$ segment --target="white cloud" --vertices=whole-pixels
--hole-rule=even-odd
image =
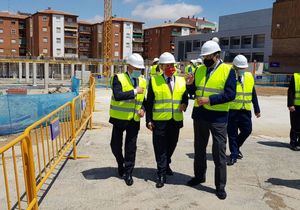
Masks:
[[[89,22],[95,23],[98,22],[102,22],[104,18],[102,17],[104,16],[96,15],[92,18],[87,20]]]
[[[131,3],[135,1],[136,0],[123,0],[123,2],[124,4],[129,3]]]
[[[180,18],[180,17],[191,16],[201,13],[203,10],[201,6],[199,5],[194,5],[181,2],[173,4],[164,4],[162,0],[151,0],[137,5],[132,12],[132,16],[138,16],[143,18],[147,20],[157,20],[161,19],[166,20],[174,20]]]

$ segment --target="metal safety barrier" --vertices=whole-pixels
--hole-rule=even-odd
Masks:
[[[47,180],[52,176],[54,171],[65,157],[74,159],[85,158],[85,156],[78,156],[76,146],[77,138],[85,127],[92,128],[92,113],[94,109],[95,95],[95,79],[91,76],[89,89],[83,92],[72,100],[36,122],[27,128],[23,134],[0,148],[0,154],[1,158],[0,165],[0,209],[38,209],[39,196],[38,195]],[[69,154],[73,154],[73,156],[65,156]]]

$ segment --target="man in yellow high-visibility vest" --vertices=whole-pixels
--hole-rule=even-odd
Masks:
[[[155,76],[162,73],[162,72],[159,67],[158,63],[159,59],[158,58],[154,58],[153,63],[152,61],[152,66],[150,68],[150,76]]]
[[[203,61],[204,65],[201,65],[196,71],[194,75],[190,75],[187,78],[187,84],[191,86],[190,93],[196,95],[192,116],[194,123],[194,149],[195,153],[194,160],[194,175],[196,176],[186,183],[190,186],[195,186],[206,181],[206,172],[207,168],[206,149],[210,134],[212,134],[213,146],[212,151],[215,168],[215,176],[216,196],[220,199],[226,199],[227,195],[225,189],[227,178],[226,162],[227,162],[226,152],[227,132],[227,124],[229,108],[229,102],[235,99],[236,91],[236,82],[235,73],[230,66],[224,63],[220,59],[221,48],[215,41],[208,41],[202,46],[200,56],[204,58]]]
[[[291,150],[295,151],[299,151],[300,149],[300,73],[294,73],[294,75],[292,76],[288,90],[288,106],[290,113],[290,122],[291,126],[290,135],[290,146]]]
[[[159,188],[163,187],[166,180],[166,175],[173,175],[173,172],[170,167],[172,154],[175,150],[179,136],[179,131],[183,126],[183,113],[186,109],[188,104],[188,98],[186,88],[185,77],[175,76],[174,74],[176,70],[174,66],[175,62],[175,58],[171,53],[165,52],[160,56],[159,61],[160,68],[163,70],[163,74],[152,77],[149,82],[147,98],[147,105],[146,120],[147,126],[153,133],[153,143],[157,165],[157,180],[156,187]]]
[[[124,178],[126,184],[130,187],[133,183],[132,172],[135,164],[136,150],[136,143],[138,134],[140,127],[140,120],[144,115],[145,95],[147,83],[145,79],[141,75],[141,70],[145,68],[143,57],[135,53],[128,57],[127,62],[128,67],[127,72],[118,74],[113,77],[111,83],[113,95],[112,93],[110,108],[110,118],[109,122],[113,124],[113,127],[111,141],[111,148],[118,165],[118,172],[120,177]],[[125,155],[124,157],[122,151],[123,139],[123,134],[126,130],[125,145]]]
[[[241,147],[250,135],[252,131],[252,122],[251,118],[252,104],[254,108],[255,115],[258,119],[261,115],[256,92],[255,87],[255,83],[254,78],[251,72],[247,72],[246,70],[248,67],[248,62],[246,57],[242,55],[237,55],[233,61],[233,67],[236,72],[237,87],[236,92],[236,97],[234,101],[230,102],[230,108],[228,122],[228,129],[227,127],[228,134],[230,153],[231,151],[230,159],[227,164],[228,166],[234,165],[237,161],[237,159],[242,159],[243,156],[240,150]]]

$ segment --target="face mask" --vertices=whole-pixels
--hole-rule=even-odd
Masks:
[[[213,59],[204,59],[203,64],[204,62],[204,64],[208,69],[210,67],[215,63]]]
[[[238,74],[241,76],[245,74],[246,71],[244,70],[238,70]]]
[[[141,75],[141,71],[139,70],[133,70],[132,74],[131,72],[131,77],[134,78],[139,78]]]
[[[168,67],[164,72],[167,77],[172,77],[176,70],[175,67]]]

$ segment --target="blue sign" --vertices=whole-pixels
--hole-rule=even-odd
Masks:
[[[100,79],[101,79],[101,75],[98,75],[97,78]]]
[[[60,131],[59,118],[57,118],[53,120],[50,124],[51,137],[52,141],[55,140],[58,135],[59,135]]]
[[[262,79],[263,78],[262,75],[258,75],[257,74],[256,79]]]
[[[278,62],[271,62],[270,65],[270,67],[276,68],[280,67],[280,63]]]
[[[86,100],[84,99],[82,99],[81,103],[81,107],[82,111],[85,110],[86,106]]]

